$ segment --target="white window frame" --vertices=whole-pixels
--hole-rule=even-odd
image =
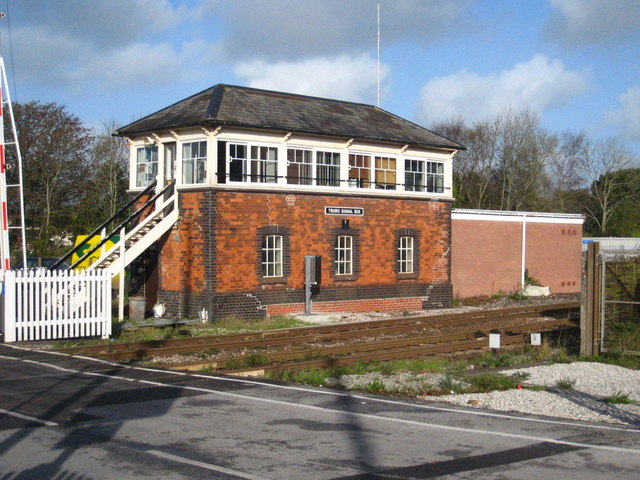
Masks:
[[[374,172],[375,188],[385,190],[397,190],[397,168],[398,160],[396,156],[382,155],[376,155],[374,158],[374,165],[373,163]],[[378,160],[381,160],[381,166],[384,162],[393,161],[395,166],[391,169],[387,164],[387,167],[378,167]],[[384,182],[378,182],[378,171],[384,176]],[[393,176],[393,182],[388,182],[389,178],[388,179],[389,174]]]
[[[299,185],[306,186],[315,184],[314,171],[314,159],[315,155],[313,150],[308,148],[301,148],[293,146],[287,146],[287,174],[286,183],[289,185]],[[298,169],[298,173],[305,168],[309,170],[309,175],[304,178],[299,177],[289,177],[289,167],[292,165],[296,165]],[[298,162],[296,157],[299,152],[306,158],[308,155],[309,162]],[[295,152],[293,161],[289,159],[290,152]]]
[[[414,236],[402,236],[399,238],[398,253],[398,272],[401,274],[410,274],[414,273]]]
[[[371,189],[373,186],[374,158],[374,154],[370,152],[365,152],[349,151],[347,156],[348,176],[348,185],[350,188],[367,189]],[[369,167],[351,165],[351,156],[360,157],[368,157],[369,161]],[[351,171],[355,169],[368,171],[368,174],[366,178],[359,173],[358,177],[351,178]]]
[[[267,234],[269,235],[264,235],[262,245],[262,272],[263,278],[274,278],[283,277],[283,235],[273,234]]]
[[[445,187],[445,167],[444,162],[431,160],[427,160],[425,164],[425,191],[431,193],[444,193]],[[440,171],[430,171],[433,167],[438,170],[438,166]]]
[[[335,264],[335,275],[353,275],[353,236],[349,235],[340,235],[336,237],[335,253],[336,251]]]
[[[314,153],[314,173],[315,171],[314,185],[332,188],[340,187],[341,183],[341,178],[340,174],[341,170],[342,156],[340,152],[327,149],[317,148]],[[319,154],[323,154],[323,159],[326,154],[330,155],[333,160],[337,154],[338,163],[336,164],[319,163]],[[332,177],[334,178],[327,178],[321,179],[319,172],[321,168],[326,169],[327,172],[331,169],[338,173]],[[327,184],[320,184],[318,181],[327,182]],[[333,183],[335,184],[328,184]]]
[[[420,192],[425,192],[426,186],[426,159],[410,158],[405,158],[404,165],[404,172],[405,176],[404,185],[405,191]],[[407,170],[407,162],[416,162],[417,165],[421,165],[421,171],[413,170]],[[419,183],[415,181],[418,175],[420,175],[422,181]],[[407,179],[410,174],[414,182],[410,183],[407,180]]]
[[[270,184],[274,185],[278,183],[278,166],[280,161],[279,156],[279,145],[271,143],[255,142],[227,141],[226,150],[226,169],[228,176],[228,183],[235,184]],[[242,160],[242,180],[232,180],[231,167],[232,162]],[[275,151],[275,160],[258,158],[260,155],[254,155],[254,149],[262,150],[260,149],[265,148]],[[246,149],[246,157],[232,157],[232,147],[242,147]],[[273,174],[257,173],[257,171],[268,169],[270,167],[274,168]],[[258,167],[256,173],[253,173],[254,167]],[[252,180],[254,179],[268,179],[266,180]]]
[[[250,144],[249,153],[249,163],[250,169],[248,179],[249,177],[249,183],[268,184],[276,184],[278,181],[278,168],[279,156],[278,154],[279,150],[278,146],[262,144]],[[275,152],[275,159],[262,158],[262,149],[271,150]],[[272,174],[266,173],[271,167],[274,170]],[[254,156],[254,150],[257,150],[258,154]]]
[[[157,145],[145,145],[143,146],[136,147],[136,156],[135,158],[136,162],[135,166],[136,170],[135,183],[136,188],[145,188],[156,180],[158,173],[158,168],[159,150]],[[144,161],[140,162],[140,152],[145,151]],[[151,152],[151,159],[149,160],[146,154],[147,151]],[[155,161],[153,154],[155,150]]]
[[[207,183],[208,144],[207,139],[193,139],[195,140],[184,141],[180,142],[181,185],[198,185]],[[185,157],[185,147],[191,146],[191,157]],[[198,143],[198,155],[193,156],[193,145]],[[186,176],[187,172],[191,172],[191,181],[186,181]],[[198,172],[202,172],[201,178],[198,178]],[[202,148],[204,148],[204,157],[202,154]],[[188,167],[187,166],[187,162],[192,162]]]

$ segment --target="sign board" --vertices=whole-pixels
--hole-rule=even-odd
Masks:
[[[71,263],[75,263],[78,260],[103,239],[100,235],[95,235],[82,247],[72,255]],[[88,258],[76,266],[77,269],[86,269],[100,257],[101,253],[101,249],[98,249]],[[120,237],[119,235],[114,235],[104,244],[105,252],[110,249],[119,241]],[[85,240],[89,236],[85,235],[77,235],[75,243],[76,246]]]
[[[496,348],[494,349],[500,348],[500,334],[496,334],[492,333],[490,334],[489,335],[489,347],[492,348]]]
[[[364,208],[358,207],[345,207],[325,206],[325,215],[338,215],[343,216],[347,215],[354,216],[364,216]]]
[[[541,344],[541,333],[531,333],[531,345],[534,346],[540,346]]]

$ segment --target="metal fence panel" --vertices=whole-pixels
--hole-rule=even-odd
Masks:
[[[602,298],[601,309],[601,350],[605,352],[617,352],[640,355],[640,251],[622,253],[606,252],[600,254],[601,281],[601,294]]]

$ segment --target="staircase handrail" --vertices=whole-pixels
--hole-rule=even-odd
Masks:
[[[140,229],[142,229],[148,226],[147,224],[152,222],[157,219],[158,214],[162,214],[165,219],[167,216],[164,211],[164,210],[171,207],[175,202],[175,198],[172,196],[165,199],[160,205],[156,205],[156,209],[154,213],[149,215],[136,224],[133,228],[120,235],[119,241],[113,244],[109,249],[104,251],[98,259],[86,269],[92,269],[99,266],[102,261],[109,258],[115,252],[119,251],[122,243],[128,244],[134,236],[138,235]]]
[[[75,246],[68,252],[54,263],[49,269],[54,270],[56,269],[88,242],[96,235],[100,232],[110,223],[121,214],[129,208],[142,197],[147,194],[157,186],[157,180],[156,180],[146,187],[142,192],[138,193],[135,197],[122,207],[113,215],[94,230],[82,241]],[[108,239],[111,236],[107,236]],[[73,267],[68,268],[72,269]]]
[[[169,182],[162,190],[155,195],[115,228],[103,237],[103,239],[94,246],[86,253],[69,267],[73,269],[87,258],[88,258],[97,250],[103,246],[111,237],[111,236],[125,227],[132,221],[138,217],[148,206],[152,204],[169,190],[174,188],[175,184],[174,182]],[[120,240],[124,242],[124,239]]]

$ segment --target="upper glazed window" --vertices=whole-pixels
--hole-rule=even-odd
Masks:
[[[182,143],[182,184],[198,184],[206,182],[207,145],[206,141]]]
[[[136,187],[145,187],[149,185],[154,181],[155,181],[158,173],[158,150],[157,146],[146,146],[144,147],[137,148],[136,165]]]

